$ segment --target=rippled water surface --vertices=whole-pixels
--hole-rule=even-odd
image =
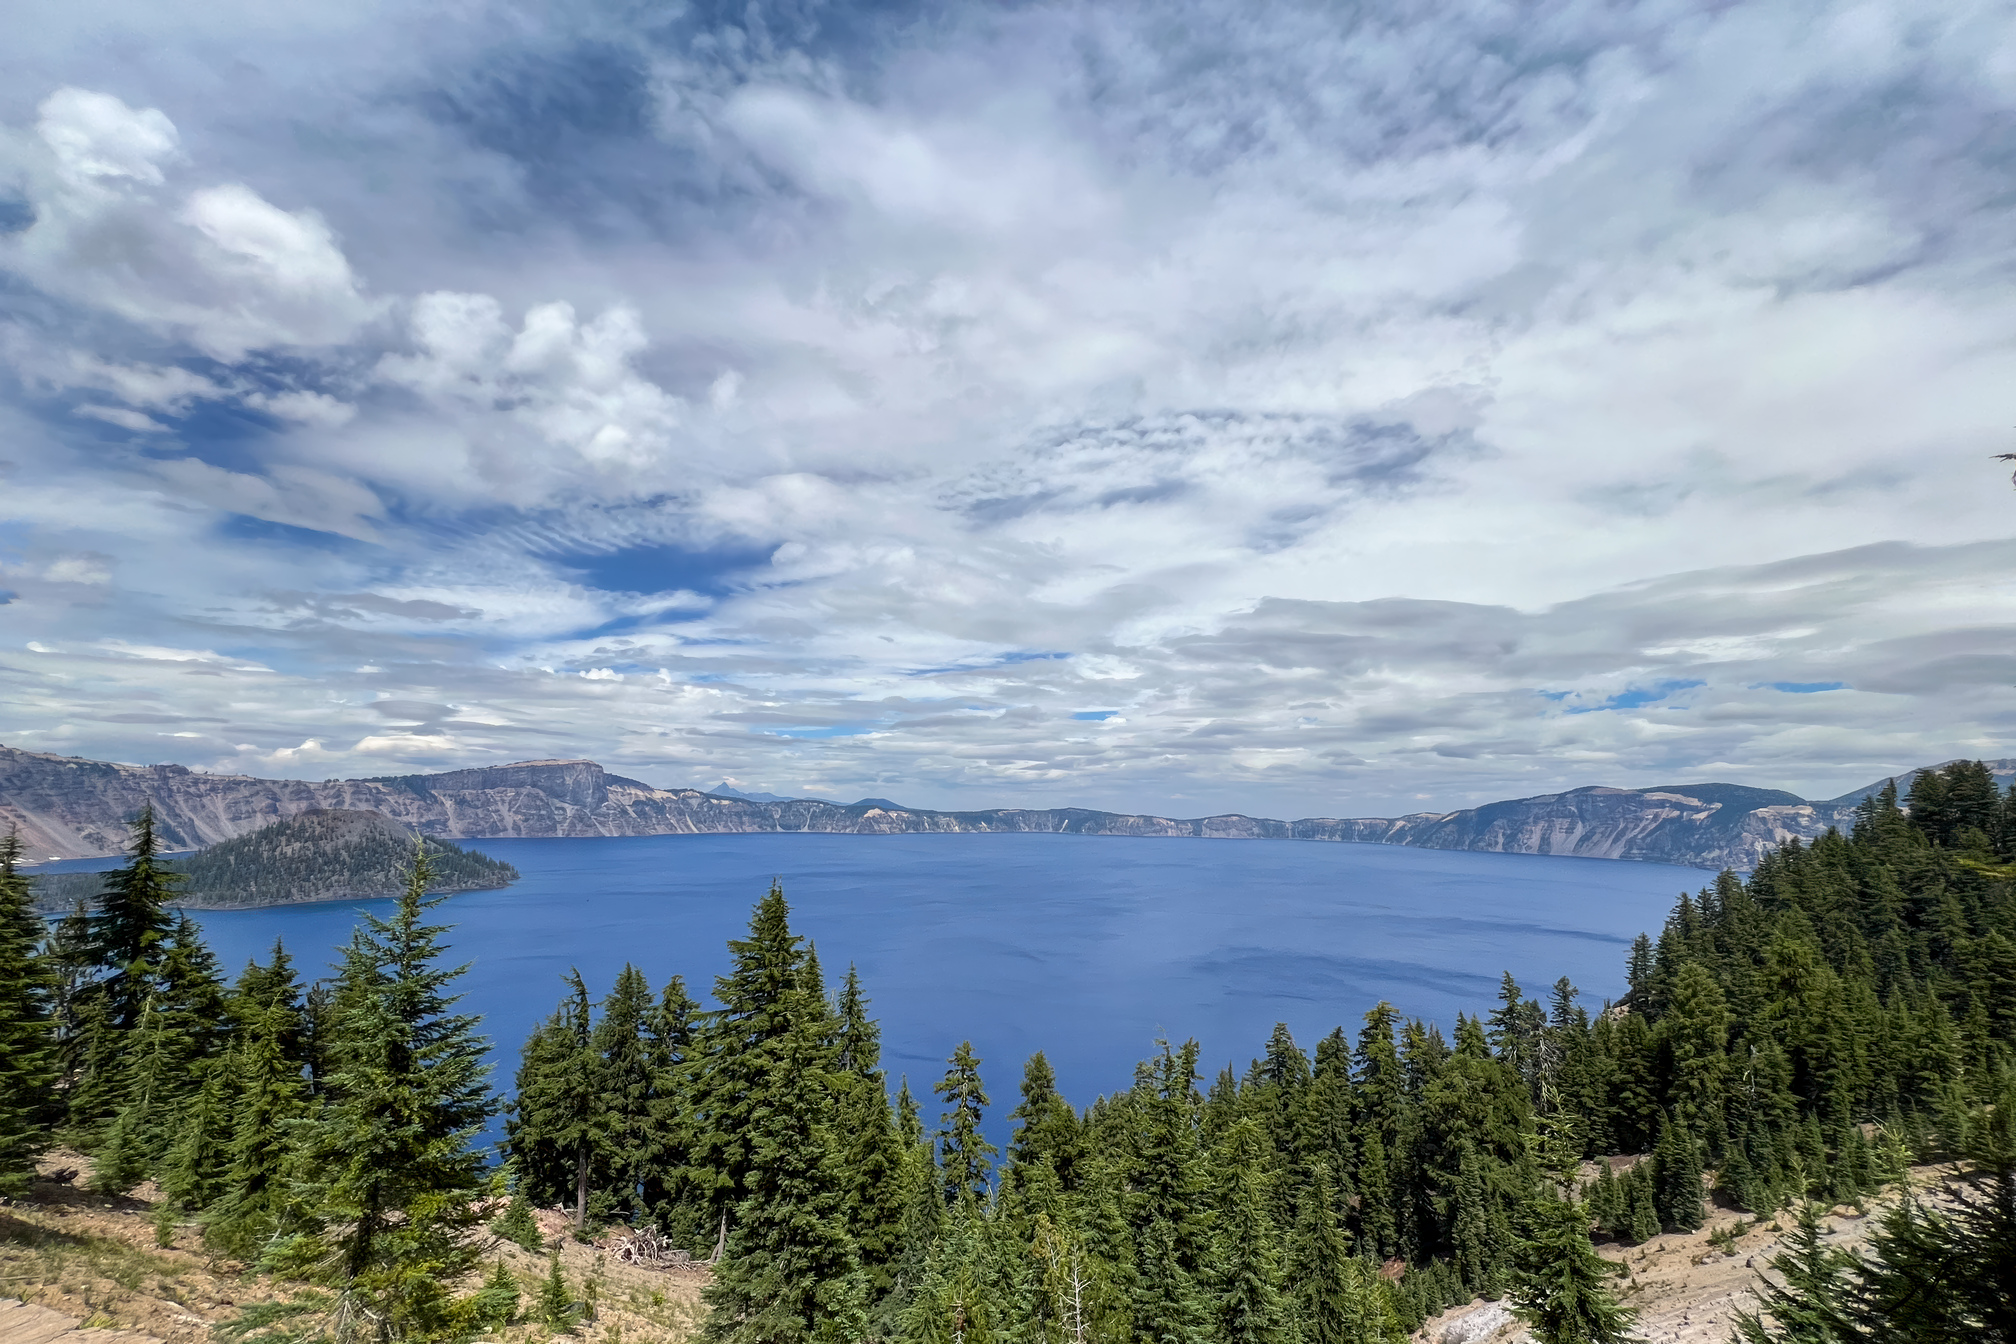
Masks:
[[[1373,845],[1026,835],[913,836],[740,835],[465,841],[518,867],[523,879],[505,890],[457,895],[438,908],[458,957],[472,964],[461,985],[499,1050],[499,1083],[507,1085],[520,1042],[562,995],[561,974],[577,965],[600,994],[626,960],[639,964],[657,989],[675,971],[700,991],[727,967],[726,940],[745,931],[750,910],[773,876],[782,879],[797,930],[814,939],[831,986],[855,963],[884,1028],[885,1063],[923,1095],[960,1039],[973,1039],[1000,1116],[1013,1106],[1022,1060],[1043,1048],[1075,1103],[1125,1085],[1158,1036],[1199,1038],[1207,1075],[1230,1059],[1243,1067],[1280,1020],[1307,1046],[1381,999],[1449,1027],[1457,1010],[1486,1011],[1507,968],[1535,995],[1566,973],[1593,1007],[1621,992],[1625,948],[1639,930],[1656,930],[1679,891],[1703,885],[1700,870],[1600,860],[1442,852]],[[200,915],[209,937],[231,973],[282,935],[306,973],[349,935],[356,907],[330,904]]]

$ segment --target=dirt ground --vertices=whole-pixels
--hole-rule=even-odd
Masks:
[[[294,1300],[304,1288],[205,1252],[195,1225],[178,1226],[169,1247],[157,1247],[153,1213],[158,1192],[149,1184],[116,1198],[88,1191],[90,1159],[62,1150],[47,1156],[27,1197],[0,1203],[0,1298],[17,1298],[76,1318],[87,1326],[133,1331],[173,1344],[205,1344],[212,1324],[232,1320],[249,1304]],[[490,1337],[504,1344],[536,1344],[555,1339],[575,1339],[587,1344],[683,1344],[695,1331],[702,1312],[698,1295],[708,1276],[706,1270],[660,1271],[618,1264],[598,1248],[562,1239],[561,1267],[576,1300],[596,1302],[595,1318],[565,1335],[538,1324],[515,1325]],[[520,1283],[522,1308],[531,1307],[547,1275],[547,1258],[486,1238],[483,1276],[501,1259]],[[557,1236],[565,1224],[558,1214],[541,1213],[542,1230]]]
[[[1626,1276],[1619,1280],[1620,1298],[1638,1309],[1637,1334],[1649,1344],[1724,1344],[1732,1337],[1736,1313],[1755,1310],[1758,1276],[1795,1228],[1788,1212],[1764,1219],[1711,1205],[1709,1221],[1699,1232],[1663,1235],[1637,1246],[1599,1245],[1599,1254],[1625,1267]],[[1530,1344],[1531,1336],[1502,1303],[1475,1302],[1431,1318],[1414,1337],[1425,1344]],[[1878,1214],[1897,1199],[1895,1187],[1880,1198],[1866,1200],[1862,1209],[1838,1205],[1822,1220],[1828,1243],[1853,1248],[1863,1245]],[[1914,1167],[1909,1178],[1914,1189],[1939,1188],[1954,1174],[1952,1166]],[[1734,1236],[1718,1245],[1710,1241],[1733,1231]]]

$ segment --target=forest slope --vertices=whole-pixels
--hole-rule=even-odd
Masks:
[[[319,809],[302,812],[202,850],[171,865],[187,879],[179,892],[180,905],[217,908],[267,906],[315,901],[368,899],[396,895],[404,885],[417,837],[413,831],[377,812]],[[439,894],[503,887],[519,876],[511,865],[431,837],[424,841],[434,876],[428,891]],[[99,873],[56,873],[32,878],[38,906],[66,909],[80,900],[93,901],[104,883]]]

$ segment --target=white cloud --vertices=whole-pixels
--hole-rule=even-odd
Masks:
[[[160,109],[134,109],[110,94],[65,87],[42,102],[36,142],[16,146],[15,156],[28,181],[33,223],[0,241],[0,263],[40,287],[151,328],[184,337],[210,357],[235,362],[252,349],[341,344],[380,309],[366,296],[326,223],[311,210],[285,211],[239,182],[200,188],[177,197],[165,169],[176,157],[177,129]]]
[[[158,109],[132,109],[112,95],[78,88],[63,88],[50,95],[40,106],[36,132],[52,153],[56,170],[66,182],[76,187],[100,188],[128,181],[147,186],[160,186],[165,181],[161,165],[179,156],[179,137],[173,123]]]
[[[377,536],[373,521],[382,514],[382,504],[374,493],[357,483],[311,468],[285,464],[273,466],[263,476],[234,472],[190,457],[154,463],[152,474],[174,493],[223,511],[288,525],[371,541]]]
[[[609,14],[474,7],[439,25],[389,11],[243,15],[246,77],[223,99],[195,42],[166,31],[147,70],[120,64],[52,15],[23,89],[65,87],[6,151],[27,202],[0,255],[33,302],[5,349],[25,389],[7,421],[9,508],[33,534],[8,618],[49,648],[83,649],[112,625],[168,647],[190,620],[301,679],[248,697],[209,664],[153,682],[43,655],[18,694],[73,742],[122,740],[83,711],[144,689],[229,725],[200,740],[244,767],[307,772],[582,752],[663,780],[743,776],[834,791],[1293,812],[1714,772],[1770,783],[1862,776],[2010,735],[1996,634],[2013,623],[2006,583],[2010,501],[1986,457],[2007,447],[2016,239],[2003,199],[2016,22],[1997,12],[1863,4],[1415,9],[1122,4],[946,9],[925,29],[860,17],[843,42],[751,9],[730,30],[691,10],[648,32]],[[363,691],[461,710],[452,731],[385,734]],[[51,555],[111,556],[89,591],[43,578]],[[298,546],[219,512],[351,538]],[[1803,696],[1768,687],[1839,680],[1850,690]],[[119,445],[77,413],[147,435]]]
[[[155,434],[167,432],[167,427],[146,414],[122,408],[86,403],[75,408],[75,414],[100,420],[139,433]]]

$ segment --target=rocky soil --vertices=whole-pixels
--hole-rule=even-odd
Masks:
[[[0,1203],[0,1299],[13,1298],[60,1313],[96,1330],[133,1332],[173,1344],[207,1344],[212,1326],[233,1320],[251,1304],[292,1301],[301,1295],[302,1286],[251,1271],[244,1265],[205,1253],[195,1226],[176,1227],[168,1247],[157,1246],[153,1215],[158,1192],[149,1184],[117,1198],[88,1192],[89,1158],[59,1150],[40,1163],[44,1175],[21,1200]],[[595,1299],[595,1319],[566,1336],[538,1324],[520,1324],[489,1336],[500,1344],[533,1344],[577,1339],[583,1344],[682,1344],[694,1334],[702,1312],[698,1295],[708,1276],[704,1268],[672,1273],[615,1264],[603,1250],[563,1237],[564,1220],[556,1213],[542,1214],[542,1229],[561,1239],[561,1268],[578,1300]],[[483,1273],[501,1258],[520,1282],[522,1306],[531,1306],[547,1273],[547,1258],[487,1237]]]
[[[1714,1208],[1706,1226],[1696,1233],[1661,1235],[1642,1245],[1599,1245],[1599,1252],[1624,1268],[1618,1287],[1623,1301],[1638,1309],[1637,1334],[1649,1344],[1725,1344],[1733,1334],[1736,1314],[1757,1309],[1757,1281],[1794,1227],[1790,1214],[1760,1220],[1733,1210]],[[1533,1337],[1502,1302],[1475,1302],[1432,1317],[1414,1337],[1423,1344],[1530,1344]],[[1837,1205],[1823,1221],[1829,1244],[1860,1248],[1881,1211],[1894,1203],[1899,1192],[1895,1188],[1861,1208]],[[1952,1166],[1914,1168],[1909,1176],[1914,1189],[1934,1195],[1955,1175]]]

